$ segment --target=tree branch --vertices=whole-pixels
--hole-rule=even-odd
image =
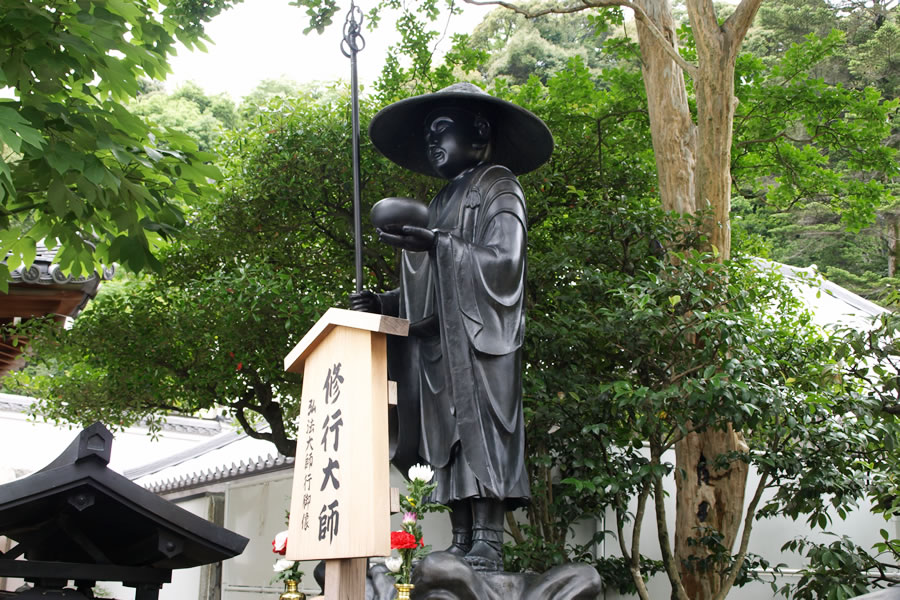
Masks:
[[[632,532],[631,549],[630,556],[623,551],[623,554],[629,562],[629,569],[631,572],[633,581],[642,600],[650,600],[650,596],[642,577],[640,563],[640,537],[645,510],[651,487],[651,482],[645,482],[641,490],[639,495],[634,525]],[[623,539],[620,543],[624,545]]]
[[[711,0],[688,0],[686,4],[692,31],[694,35],[699,57],[703,51],[703,47],[708,48],[714,44],[713,40],[717,35],[724,33],[719,26],[715,9]]]
[[[727,34],[730,47],[730,54],[734,54],[738,49],[754,19],[762,0],[742,0],[736,9],[721,27]]]
[[[234,409],[234,415],[244,431],[251,437],[255,439],[260,439],[272,442],[272,437],[271,433],[261,432],[255,429],[251,424],[245,413],[247,409],[254,410],[243,398],[231,405]]]
[[[743,565],[747,552],[751,532],[757,508],[763,493],[766,487],[769,475],[768,471],[763,471],[762,475],[753,497],[747,509],[743,525],[741,536],[741,541],[738,554],[727,576],[714,600],[723,600],[731,589]]]
[[[673,61],[693,78],[698,72],[698,67],[686,61],[666,38],[664,34],[650,18],[640,5],[628,0],[581,0],[577,4],[561,7],[549,7],[532,12],[517,5],[503,0],[463,0],[469,4],[483,6],[496,5],[520,14],[530,19],[549,14],[569,14],[593,8],[602,8],[619,6],[629,8],[634,12],[635,19],[643,23]]]
[[[900,405],[893,403],[889,403],[886,401],[882,401],[881,410],[886,413],[893,415],[900,415]]]
[[[509,532],[515,541],[517,545],[525,543],[525,537],[514,516],[514,512],[506,512],[506,521],[509,528]]]
[[[743,147],[756,144],[771,143],[783,139],[796,143],[808,143],[814,140],[816,136],[802,139],[793,138],[785,132],[781,132],[768,138],[764,138],[738,141],[735,145],[738,147]]]
[[[623,513],[626,509],[621,507],[625,504],[621,500],[621,494],[616,494],[617,501],[616,516],[617,540],[624,559],[629,563],[631,563],[631,554],[625,542],[624,531],[624,522],[625,518]]]
[[[708,364],[698,364],[669,378],[668,384],[672,385],[676,383],[681,379],[692,374],[709,366]]]
[[[259,390],[248,388],[240,399],[229,405],[234,409],[234,414],[242,428],[251,438],[263,440],[273,443],[278,451],[286,456],[294,456],[296,452],[296,441],[286,439],[282,428],[282,435],[278,436],[270,432],[260,431],[253,426],[245,413],[246,410],[251,410],[263,416],[273,429],[277,427],[271,418],[273,411],[272,405],[280,412],[280,407],[277,403],[269,401],[267,407],[266,399],[262,398],[264,405],[262,406],[253,404],[249,401],[256,396]],[[278,421],[277,425],[283,425],[283,421]]]
[[[640,528],[636,525],[632,532],[632,549],[631,553],[625,543],[624,528],[624,518],[621,497],[617,493],[616,523],[617,531],[617,537],[620,549],[625,560],[629,566],[629,572],[635,585],[641,600],[650,600],[649,594],[647,590],[640,572],[640,557],[639,552],[636,559],[632,558],[634,552],[638,552],[638,548],[635,543],[635,539],[639,540],[639,536]],[[645,491],[649,492],[649,483],[639,492],[644,504],[646,503],[647,495]],[[638,500],[638,509],[641,514],[644,510],[641,508],[642,500]],[[639,565],[637,569],[633,568],[635,564]]]
[[[0,213],[7,215],[11,215],[23,212],[31,211],[37,207],[41,206],[46,204],[46,202],[39,202],[33,201],[23,205],[12,207],[0,207]]]
[[[666,519],[666,512],[664,504],[664,489],[661,476],[653,474],[654,502],[656,511],[657,533],[664,567],[673,589],[673,597],[679,600],[689,600],[676,565],[674,555],[671,546]],[[651,465],[660,465],[660,450],[657,443],[651,440]]]
[[[705,419],[698,422],[691,421],[689,426],[685,427],[683,431],[679,428],[675,427],[663,438],[663,442],[661,446],[661,450],[664,451],[669,449],[682,440],[686,435],[693,433],[698,433],[702,430],[712,425],[709,420]]]

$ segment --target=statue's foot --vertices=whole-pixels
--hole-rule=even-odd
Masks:
[[[445,551],[460,558],[464,558],[468,554],[472,547],[472,535],[470,530],[464,533],[454,533],[452,543]]]
[[[459,558],[464,558],[467,554],[471,548],[471,546],[466,547],[455,543],[449,546],[445,551]]]
[[[503,569],[502,550],[485,541],[474,541],[472,548],[465,556],[466,561],[475,571],[499,571]]]
[[[465,556],[466,561],[475,571],[502,571],[503,563],[502,551],[503,537],[503,530],[483,529],[474,529],[472,548]]]

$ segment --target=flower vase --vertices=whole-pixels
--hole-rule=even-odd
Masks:
[[[285,591],[280,595],[279,600],[305,600],[305,594],[298,591],[298,582],[291,579],[284,580],[285,586]]]
[[[394,586],[398,592],[397,600],[410,600],[410,595],[414,587],[414,584],[395,583]]]

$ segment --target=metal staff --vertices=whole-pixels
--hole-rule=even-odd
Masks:
[[[362,245],[361,222],[360,176],[359,141],[360,136],[359,113],[359,98],[357,76],[357,53],[365,48],[365,41],[360,32],[363,19],[363,14],[360,8],[351,0],[351,6],[346,18],[343,30],[343,39],[341,43],[341,50],[345,57],[350,58],[351,64],[351,103],[352,127],[353,193],[354,223],[356,292],[362,291]]]

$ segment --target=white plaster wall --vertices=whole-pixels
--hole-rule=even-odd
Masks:
[[[75,438],[82,428],[78,426],[57,425],[31,419],[26,413],[10,410],[0,410],[0,470],[13,470],[20,476],[39,470],[56,458]],[[170,431],[161,432],[157,438],[151,437],[146,427],[136,426],[114,433],[114,439],[109,467],[119,472],[180,451],[195,446],[199,440],[210,439],[208,435]],[[0,397],[12,397],[1,393]],[[11,396],[18,400],[24,397]]]
[[[171,583],[164,585],[159,596],[159,600],[183,600],[199,598],[201,579],[201,569],[196,567],[191,569],[181,569],[173,570]],[[209,515],[211,500],[208,495],[180,502],[178,506],[196,515],[206,519]]]
[[[272,567],[278,556],[273,553],[271,543],[275,535],[286,528],[286,516],[289,509],[292,479],[292,470],[288,469],[265,477],[240,480],[227,484],[225,495],[225,527],[250,539],[242,554],[223,563],[222,600],[244,600],[277,597],[283,585],[271,582],[274,574]],[[312,565],[306,565],[302,586],[302,590],[307,593],[316,590],[313,580]]]

